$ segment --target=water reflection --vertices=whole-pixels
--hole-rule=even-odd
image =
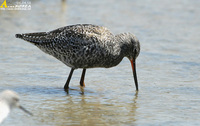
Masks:
[[[67,95],[70,95],[71,90],[72,91],[76,91],[80,93],[78,94],[84,95],[84,90],[85,88],[80,86],[80,88],[73,88],[69,87],[69,88],[65,90],[64,88],[64,92],[65,91]]]
[[[14,89],[23,94],[27,94],[37,96],[43,96],[32,100],[31,97],[27,103],[34,104],[35,107],[31,108],[31,110],[35,115],[39,115],[41,117],[32,117],[36,120],[41,123],[55,125],[96,125],[100,124],[104,125],[121,123],[122,124],[133,124],[136,120],[136,115],[137,103],[138,93],[132,96],[132,100],[127,103],[122,102],[123,100],[119,93],[118,98],[120,99],[116,101],[111,98],[107,99],[109,98],[103,95],[102,94],[100,98],[95,92],[90,92],[88,89],[84,90],[84,94],[78,87],[73,87],[68,91],[71,93],[64,93],[63,89],[60,88],[50,87],[47,88],[39,86],[31,87],[27,87],[21,86],[23,87],[17,87]],[[106,101],[114,101],[116,102],[108,102]]]
[[[52,107],[54,111],[51,111],[51,120],[54,119],[56,124],[60,124],[75,125],[92,125],[97,124],[95,125],[102,124],[115,124],[120,121],[122,123],[132,124],[136,119],[135,118],[135,112],[137,107],[136,105],[136,101],[137,97],[134,97],[133,102],[134,103],[125,104],[123,103],[101,104],[101,100],[97,97],[93,97],[84,95],[80,95],[79,97],[74,98],[74,96],[67,95],[66,99],[64,99],[67,104],[61,104]],[[64,103],[64,101],[60,102]],[[97,100],[94,99],[99,99]]]
[[[64,15],[66,12],[67,6],[67,1],[66,0],[62,0],[61,3],[61,11]],[[65,15],[65,16],[66,16],[67,15]]]

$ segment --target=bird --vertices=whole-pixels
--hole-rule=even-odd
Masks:
[[[62,62],[66,65],[71,68],[71,70],[63,89],[68,90],[69,88],[69,84],[74,70],[79,69],[83,69],[80,81],[80,86],[85,87],[84,79],[86,73],[86,69],[93,68],[108,68],[113,67],[117,65],[121,62],[124,57],[126,57],[130,60],[135,83],[136,91],[138,91],[138,84],[136,70],[136,59],[140,52],[140,42],[134,34],[130,33],[121,33],[116,35],[112,34],[110,30],[104,26],[100,26],[91,24],[76,24],[74,25],[70,25],[63,27],[47,32],[36,32],[32,33],[16,34],[15,37],[22,39],[36,46],[41,50],[46,53],[56,58]]]
[[[22,110],[30,115],[34,115],[32,113],[27,110],[19,104],[19,95],[15,92],[11,90],[5,90],[1,92],[0,95],[0,124],[2,123],[9,114],[12,109],[14,108],[18,108]]]

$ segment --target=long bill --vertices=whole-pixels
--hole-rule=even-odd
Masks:
[[[33,114],[20,105],[19,108],[28,114],[32,116],[33,116]]]
[[[138,84],[136,70],[135,59],[131,59],[130,61],[131,63],[133,74],[136,88],[136,91],[138,91]]]

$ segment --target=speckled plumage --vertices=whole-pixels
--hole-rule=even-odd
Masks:
[[[135,59],[139,55],[140,49],[140,45],[138,39],[133,34],[129,33],[125,33],[114,36],[107,28],[100,26],[93,25],[87,24],[79,24],[77,25],[73,25],[64,27],[48,32],[29,33],[23,34],[16,34],[16,37],[23,39],[35,45],[39,48],[46,53],[51,55],[61,61],[65,64],[73,69],[82,68],[84,69],[98,67],[103,67],[107,68],[115,66],[120,63],[124,56],[130,59]]]

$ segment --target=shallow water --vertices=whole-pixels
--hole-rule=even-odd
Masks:
[[[5,121],[3,125],[7,126],[14,125],[18,126],[37,125],[121,125],[200,125],[200,82],[200,45],[199,47],[200,21],[200,1],[194,0],[171,0],[165,1],[155,0],[133,1],[127,0],[119,1],[109,0],[93,1],[87,2],[84,0],[67,0],[67,2],[42,0],[44,1],[32,1],[31,6],[31,11],[0,11],[0,91],[6,89],[10,89],[19,93],[21,97],[21,104],[35,115],[32,117],[19,110],[15,109]],[[16,33],[20,33],[49,31],[63,26],[80,23],[88,23],[106,26],[115,34],[123,32],[130,32],[135,34],[139,39],[141,43],[141,52],[137,60],[137,71],[139,83],[139,92],[136,94],[130,63],[126,57],[117,67],[108,69],[100,68],[87,70],[85,81],[86,86],[83,92],[79,87],[79,81],[81,74],[81,70],[76,70],[71,81],[68,95],[63,89],[64,84],[71,69],[54,58],[45,54],[37,48],[30,44],[22,40],[14,38]]]

